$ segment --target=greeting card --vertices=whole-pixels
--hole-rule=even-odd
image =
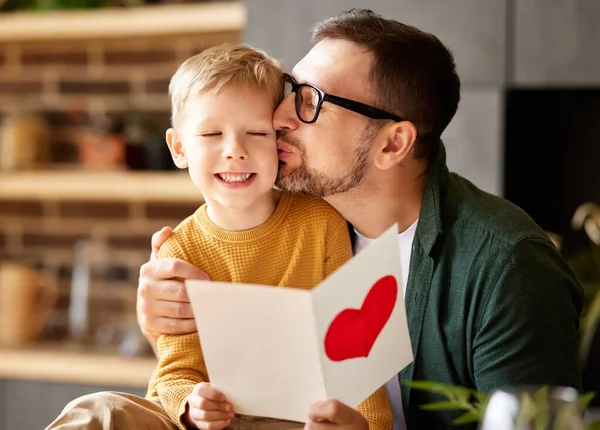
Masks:
[[[401,268],[396,224],[312,290],[204,281],[187,281],[186,286],[197,324],[201,344],[211,383],[227,395],[237,413],[305,422],[310,403],[328,398],[334,398],[355,407],[410,363],[413,359],[407,323],[401,278]]]

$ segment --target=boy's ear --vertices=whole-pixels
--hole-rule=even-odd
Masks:
[[[415,125],[408,121],[404,121],[391,124],[381,130],[380,134],[379,143],[374,161],[377,167],[382,170],[386,170],[402,162],[411,152],[417,137],[417,131]]]
[[[188,168],[188,162],[185,154],[183,145],[178,135],[177,131],[173,128],[169,128],[166,132],[166,141],[173,159],[174,163],[178,168],[183,169]]]

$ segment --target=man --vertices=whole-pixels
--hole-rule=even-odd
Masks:
[[[448,172],[440,136],[454,115],[459,102],[460,84],[451,53],[436,37],[409,26],[383,18],[367,10],[349,10],[318,23],[313,34],[318,43],[295,67],[287,83],[290,92],[274,114],[274,126],[279,132],[278,145],[280,162],[279,187],[323,197],[350,222],[356,252],[395,222],[399,225],[399,242],[403,263],[405,297],[410,334],[415,361],[399,374],[399,380],[429,380],[466,386],[486,393],[505,385],[536,384],[566,385],[581,388],[577,335],[582,292],[575,278],[544,232],[526,215],[510,203],[481,191],[462,177]],[[158,333],[183,333],[195,330],[193,316],[182,283],[172,279],[203,278],[201,270],[172,259],[152,259],[141,268],[138,298],[139,324],[152,344]],[[387,386],[395,409],[396,426],[414,429],[447,428],[458,413],[422,411],[420,405],[441,399],[435,395],[401,386],[401,397],[394,380]],[[367,428],[363,419],[350,408],[332,399],[312,405],[307,428],[325,430],[333,425],[355,429]],[[167,227],[153,236],[153,247],[157,249],[171,232]]]

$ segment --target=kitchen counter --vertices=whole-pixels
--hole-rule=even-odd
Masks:
[[[93,385],[115,385],[129,387],[146,387],[158,361],[153,357],[126,357],[118,354],[116,350],[108,348],[94,349],[79,346],[62,344],[45,344],[28,347],[9,349],[0,349],[0,379],[12,379],[86,384]]]

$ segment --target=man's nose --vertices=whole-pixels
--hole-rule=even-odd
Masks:
[[[273,125],[275,130],[293,130],[299,127],[299,121],[296,114],[295,109],[295,93],[291,93],[282,101],[274,113],[273,118]]]

